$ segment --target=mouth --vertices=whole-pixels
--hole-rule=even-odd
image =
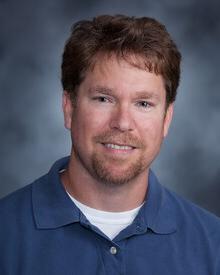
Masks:
[[[136,148],[135,147],[127,144],[123,144],[109,143],[102,143],[103,146],[108,150],[114,152],[118,152],[127,153],[132,151]]]

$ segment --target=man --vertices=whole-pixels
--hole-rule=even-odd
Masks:
[[[49,173],[31,184],[1,200],[0,205],[0,215],[1,219],[0,236],[1,255],[0,260],[0,275],[29,274],[108,274],[193,275],[220,275],[220,220],[213,215],[186,201],[161,186],[149,166],[158,154],[164,138],[167,134],[173,113],[173,106],[179,81],[181,55],[163,25],[151,18],[137,18],[118,15],[119,16],[99,16],[90,21],[82,21],[75,24],[64,50],[62,66],[63,104],[65,127],[70,130],[72,139],[72,150],[69,158],[61,159],[54,164]]]

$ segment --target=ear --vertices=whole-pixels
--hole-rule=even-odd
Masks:
[[[169,128],[172,120],[173,115],[174,105],[172,102],[168,107],[165,115],[164,123],[163,136],[166,137],[168,133]]]
[[[72,118],[73,108],[70,96],[68,92],[64,91],[63,93],[62,100],[62,106],[64,117],[64,124],[67,129],[71,129]]]

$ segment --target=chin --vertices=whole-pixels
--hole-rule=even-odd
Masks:
[[[140,161],[136,161],[127,165],[118,163],[114,165],[108,165],[105,161],[94,158],[92,162],[93,173],[95,174],[96,179],[100,182],[102,182],[107,185],[116,186],[120,186],[128,183],[132,181],[136,178],[147,169],[145,165]]]

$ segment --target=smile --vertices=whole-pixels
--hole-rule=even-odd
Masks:
[[[111,149],[120,150],[130,150],[135,149],[133,147],[126,145],[120,145],[108,143],[107,144],[103,144],[104,146]]]

